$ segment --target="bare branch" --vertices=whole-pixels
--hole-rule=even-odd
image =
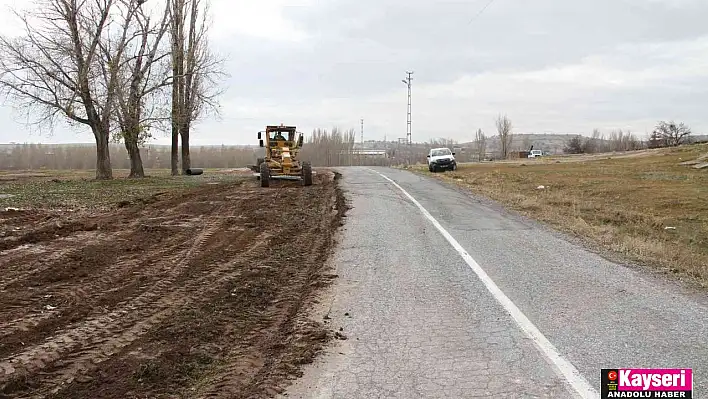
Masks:
[[[657,125],[653,133],[654,139],[659,141],[659,146],[677,146],[683,143],[692,133],[690,128],[683,123],[678,124],[673,121],[666,122],[661,120]]]
[[[113,101],[114,82],[106,83],[104,65],[98,60],[105,49],[101,44],[110,32],[115,0],[37,0],[31,24],[26,14],[14,13],[24,26],[24,34],[17,38],[0,37],[0,91],[7,97],[16,100],[17,107],[34,116],[35,123],[52,125],[55,120],[60,119],[70,123],[79,123],[90,127],[97,143],[97,178],[112,178],[107,142]]]
[[[512,124],[509,118],[505,115],[499,115],[496,121],[496,126],[499,137],[501,144],[501,154],[500,154],[503,159],[506,159],[508,156],[512,141],[513,137],[512,130]]]

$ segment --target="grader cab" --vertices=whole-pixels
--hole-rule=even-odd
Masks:
[[[303,145],[303,135],[298,133],[295,126],[281,126],[267,126],[265,131],[258,132],[259,145],[265,149],[265,154],[263,158],[258,158],[256,165],[250,165],[251,170],[255,172],[261,183],[261,187],[269,187],[271,180],[279,179],[284,180],[296,180],[301,181],[303,185],[308,186],[312,185],[312,170],[311,163],[299,160],[299,152]]]

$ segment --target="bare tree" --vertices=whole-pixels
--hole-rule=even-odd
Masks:
[[[330,133],[325,129],[318,128],[313,130],[312,134],[307,138],[300,155],[300,160],[309,160],[313,165],[322,166],[341,166],[353,164],[354,160],[352,154],[356,140],[356,134],[354,129],[341,130],[337,127],[333,127]]]
[[[691,134],[691,129],[683,123],[676,124],[674,121],[666,122],[661,120],[657,125],[653,133],[659,137],[660,137],[667,146],[677,146],[683,143]]]
[[[475,147],[477,154],[478,161],[482,161],[486,155],[486,136],[481,129],[477,129],[475,136]]]
[[[529,135],[523,135],[522,145],[521,148],[525,151],[529,151],[532,145],[532,143],[531,139]]]
[[[442,147],[452,148],[456,145],[458,144],[457,141],[451,138],[439,138],[437,139],[430,139],[429,141],[429,145],[433,146]]]
[[[119,45],[124,46],[125,61],[118,66],[118,75],[116,115],[120,129],[117,138],[123,140],[130,160],[130,177],[145,177],[139,146],[145,142],[150,136],[149,130],[151,126],[162,121],[164,117],[155,111],[160,91],[170,83],[171,76],[166,69],[167,65],[163,62],[170,54],[169,50],[161,50],[162,39],[168,28],[169,2],[158,23],[152,23],[151,18],[142,8],[143,3],[132,0],[119,0],[127,18]],[[107,65],[113,64],[108,46],[103,45],[103,54]]]
[[[598,129],[594,129],[592,134],[590,138],[585,139],[582,145],[582,153],[592,153],[601,152],[601,133]]]
[[[579,135],[571,138],[566,144],[564,149],[564,153],[571,154],[582,154],[584,151],[584,145],[583,138]]]
[[[666,146],[666,141],[665,139],[659,131],[655,130],[651,132],[653,133],[648,134],[647,140],[647,144],[648,148],[661,148]]]
[[[221,93],[216,78],[226,76],[222,68],[223,60],[218,58],[210,51],[207,34],[209,25],[207,21],[208,2],[204,0],[170,0],[170,17],[171,24],[173,81],[172,90],[172,148],[171,167],[173,176],[178,173],[178,162],[179,156],[177,147],[181,138],[182,173],[191,167],[189,147],[190,131],[194,122],[207,110],[218,111],[217,97]]]
[[[625,151],[634,151],[642,149],[642,141],[638,138],[636,134],[635,134],[630,131],[628,131],[624,138],[623,145]]]
[[[4,94],[12,97],[31,115],[36,114],[35,124],[51,124],[58,119],[67,121],[71,124],[83,124],[90,128],[96,140],[96,179],[109,179],[113,177],[109,150],[110,126],[116,91],[116,68],[112,67],[107,80],[101,79],[102,71],[100,64],[100,44],[109,33],[110,18],[115,4],[114,0],[81,1],[77,0],[40,0],[34,3],[38,6],[31,17],[36,23],[31,23],[27,15],[14,14],[24,23],[25,29],[24,35],[18,38],[0,37],[0,87]],[[113,57],[114,63],[119,64],[122,56],[119,45]]]
[[[500,149],[502,159],[507,159],[513,138],[512,129],[512,124],[509,118],[505,115],[499,115],[496,121],[496,126],[500,141],[501,147],[501,151]]]
[[[172,90],[171,133],[171,175],[178,175],[179,155],[179,132],[181,125],[181,114],[183,106],[183,94],[184,44],[185,39],[184,32],[185,19],[184,15],[185,9],[185,0],[170,0],[171,4],[171,27],[172,57],[172,73],[173,77]]]
[[[637,136],[630,131],[625,132],[621,129],[614,130],[610,133],[609,142],[609,150],[614,151],[620,152],[637,150],[642,147],[641,142],[637,137]]]

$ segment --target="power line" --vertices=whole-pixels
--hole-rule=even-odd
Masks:
[[[468,25],[478,18],[495,0],[491,0],[468,22]]]

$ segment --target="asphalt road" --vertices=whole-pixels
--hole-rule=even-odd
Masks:
[[[290,398],[336,398],[597,397],[600,392],[600,368],[694,368],[694,398],[708,396],[708,301],[704,295],[696,294],[637,269],[615,264],[552,231],[429,178],[390,168],[342,168],[342,184],[352,205],[334,261],[340,278],[320,312],[328,312],[333,327],[342,329],[347,338],[318,359],[285,393]]]

